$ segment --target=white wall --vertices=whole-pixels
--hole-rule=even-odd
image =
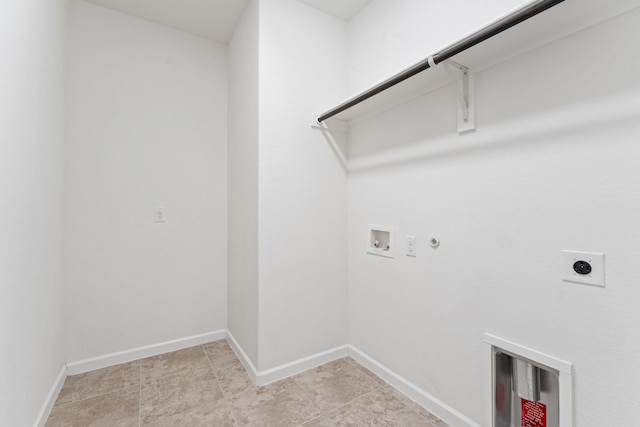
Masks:
[[[220,44],[80,1],[73,1],[70,20],[69,108],[66,186],[67,286],[67,359],[72,361],[226,328],[226,227],[227,205],[226,174],[227,112],[226,47]],[[154,223],[153,210],[157,205],[168,209],[167,223]]]
[[[346,22],[322,13],[295,0],[269,0],[260,2],[259,53],[259,294],[259,370],[269,369],[291,361],[346,344],[346,172],[332,145],[319,130],[310,128],[311,114],[320,112],[335,99],[346,95]]]
[[[352,127],[349,142],[349,342],[353,345],[476,422],[484,426],[486,390],[483,382],[482,335],[487,332],[574,363],[575,426],[636,425],[640,370],[636,360],[640,353],[639,278],[640,234],[637,224],[640,181],[636,159],[640,158],[640,84],[637,78],[640,60],[629,53],[640,50],[640,9],[496,66],[476,75],[477,131],[460,137],[455,130],[455,100],[446,87]],[[379,81],[378,70],[402,65],[403,58],[365,73],[374,56],[374,44],[355,43],[367,34],[376,34],[398,49],[413,35],[425,31],[415,21],[415,3],[374,1],[375,15],[360,14],[350,27],[352,68],[365,81]],[[561,250],[603,251],[606,255],[606,289],[562,282]],[[368,222],[395,226],[399,252],[393,260],[366,254],[365,245]],[[407,233],[418,236],[417,258],[404,256],[402,240]],[[441,246],[434,251],[426,241],[433,234],[440,236]],[[429,52],[416,48],[402,57]],[[388,28],[396,28],[398,33],[388,34]]]
[[[229,123],[228,168],[229,189],[228,198],[228,330],[246,353],[254,366],[258,363],[258,113],[258,13],[259,7],[257,1],[253,1],[248,6],[237,26],[229,45]]]
[[[436,52],[453,41],[523,4],[525,0],[485,0],[480,3],[473,0],[450,0],[445,2],[430,0],[373,0],[349,22],[349,86],[351,93],[357,93],[424,59],[430,54]]]
[[[2,341],[0,348],[0,419],[3,425],[20,426],[32,425],[50,389],[64,362],[62,339],[62,200],[64,125],[64,74],[66,2],[62,0],[46,1],[27,0],[5,5],[0,16],[0,52],[4,63],[0,70],[0,114],[2,121],[0,128],[0,186],[3,201],[0,213],[0,334]]]

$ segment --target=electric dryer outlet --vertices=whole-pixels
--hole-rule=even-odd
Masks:
[[[574,251],[569,251],[565,250],[563,253],[563,280],[565,281],[603,287],[605,286],[604,257],[604,253],[597,253]]]

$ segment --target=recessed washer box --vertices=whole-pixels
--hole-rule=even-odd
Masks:
[[[394,257],[393,230],[394,227],[374,224],[368,224],[369,231],[368,235],[367,250],[368,253],[392,258]]]
[[[563,253],[563,280],[565,281],[604,287],[605,285],[604,258],[604,253],[596,253],[576,251],[571,251],[565,250]]]

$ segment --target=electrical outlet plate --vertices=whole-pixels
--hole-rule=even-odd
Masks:
[[[565,250],[563,253],[563,279],[564,281],[604,287],[605,285],[604,258],[604,253],[597,253],[574,251],[569,251]],[[583,261],[588,262],[591,267],[591,270],[589,274],[580,274],[575,272],[573,266],[578,261]]]

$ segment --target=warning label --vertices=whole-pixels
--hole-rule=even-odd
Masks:
[[[525,399],[521,399],[522,415],[522,422],[521,427],[547,427],[546,414],[546,405],[539,402],[530,401]]]

